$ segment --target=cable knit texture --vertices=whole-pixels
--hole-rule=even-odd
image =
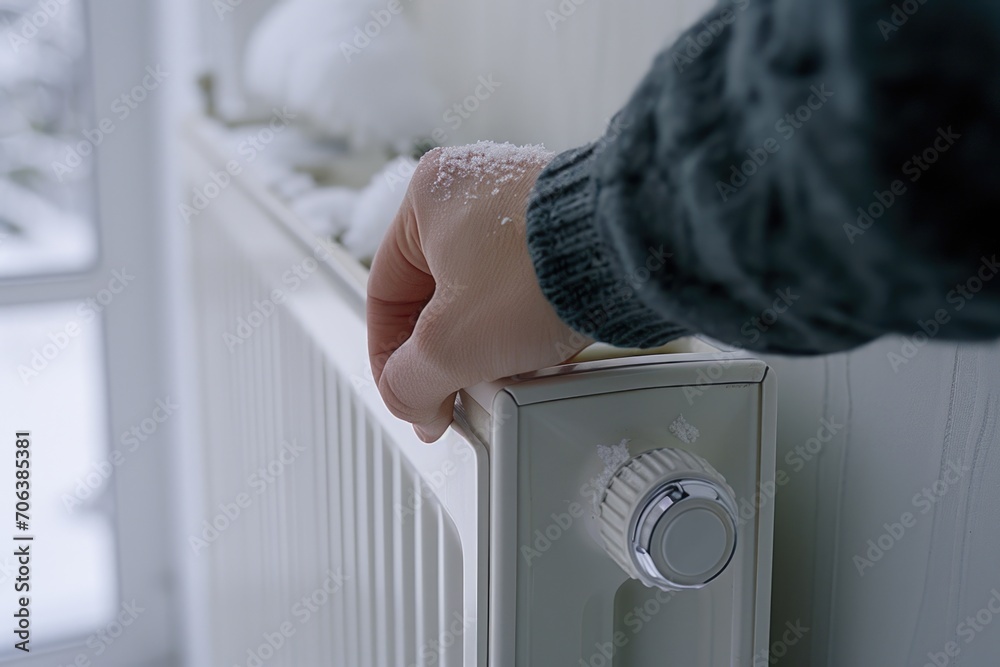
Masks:
[[[796,355],[842,351],[886,334],[924,332],[942,339],[988,339],[1000,335],[1000,237],[995,220],[1000,206],[1000,125],[1000,4],[965,0],[914,2],[916,12],[898,15],[891,0],[733,0],[722,3],[659,55],[636,92],[599,142],[558,155],[538,179],[528,210],[528,245],[543,292],[565,323],[600,340],[620,346],[650,347],[694,331],[738,347]]]

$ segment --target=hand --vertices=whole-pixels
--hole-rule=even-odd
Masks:
[[[380,393],[392,414],[413,424],[417,435],[426,443],[438,439],[452,422],[455,394],[462,388],[560,363],[593,341],[563,325],[540,291],[526,245],[525,216],[529,194],[539,173],[553,155],[534,147],[517,147],[482,142],[469,146],[432,150],[417,165],[402,205],[374,258],[368,283],[367,316],[370,363]]]

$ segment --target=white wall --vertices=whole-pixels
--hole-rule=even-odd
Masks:
[[[951,640],[958,644],[962,665],[992,665],[1000,653],[1000,617],[992,625],[958,625],[984,608],[1000,585],[1000,530],[996,515],[1000,492],[1000,345],[929,344],[894,371],[888,354],[904,356],[904,340],[893,336],[849,354],[809,360],[770,359],[779,377],[779,463],[792,479],[778,494],[773,621],[802,619],[812,628],[808,642],[789,654],[791,664],[834,665],[883,664],[924,665],[928,652],[941,653]],[[845,426],[799,472],[794,451],[816,435],[822,416]],[[914,517],[897,538],[881,536],[908,511]],[[954,484],[933,486],[939,480],[956,479],[947,471],[950,463],[969,467]],[[868,559],[869,542],[881,539],[886,555],[873,551],[872,567],[854,557]],[[927,488],[936,502],[913,500]]]
[[[882,340],[852,354],[805,360],[769,359],[779,374],[779,464],[791,476],[777,498],[778,527],[773,626],[801,620],[810,629],[783,661],[793,665],[923,665],[929,652],[943,652],[949,641],[956,641],[962,665],[987,665],[1000,651],[1000,620],[977,631],[956,627],[987,604],[994,588],[1000,591],[1000,526],[994,514],[1000,494],[1000,381],[1000,346],[930,345],[895,372],[886,357],[889,352],[901,353],[901,339]],[[559,150],[595,137],[643,74],[655,52],[711,3],[586,0],[553,32],[544,11],[557,9],[558,1],[486,2],[482,0],[425,0],[416,15],[431,62],[450,102],[457,102],[474,91],[477,76],[492,74],[502,85],[455,133],[456,142],[481,138],[542,143]],[[853,556],[865,556],[868,539],[875,540],[907,510],[915,520],[883,558],[859,575]],[[939,479],[950,461],[973,466],[925,514],[912,498]],[[795,451],[816,435],[823,416],[845,426],[799,471]]]
[[[494,2],[483,0],[416,0],[415,12],[433,74],[443,88],[446,108],[474,93],[479,75],[491,75],[502,85],[453,133],[457,142],[487,139],[542,143],[555,150],[562,150],[598,137],[609,118],[624,104],[659,49],[711,4],[708,0],[674,0],[662,4],[645,0],[598,0],[562,1],[562,5],[576,9],[552,28],[545,11],[559,12],[560,0],[530,0]]]

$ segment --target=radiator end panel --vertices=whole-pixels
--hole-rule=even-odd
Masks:
[[[753,664],[768,652],[775,448],[774,377],[764,362],[738,354],[715,352],[684,353],[590,361],[558,367],[520,378],[502,387],[478,388],[477,397],[494,396],[488,412],[491,422],[491,574],[497,594],[491,595],[491,638],[490,665],[607,664],[642,667],[661,664],[686,664],[708,667]],[[738,541],[732,560],[719,576],[702,589],[670,591],[649,588],[630,578],[604,550],[598,515],[602,493],[610,477],[629,459],[663,447],[700,456],[723,475],[735,494]]]

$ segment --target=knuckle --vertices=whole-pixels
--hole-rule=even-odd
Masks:
[[[423,364],[439,372],[446,372],[451,356],[447,351],[454,348],[448,342],[454,324],[443,312],[430,312],[426,317],[422,316],[417,328],[414,333],[411,341],[414,351]]]
[[[418,162],[412,175],[409,188],[411,192],[420,193],[425,193],[430,192],[438,178],[441,169],[443,149],[439,147],[431,150],[424,154]]]

